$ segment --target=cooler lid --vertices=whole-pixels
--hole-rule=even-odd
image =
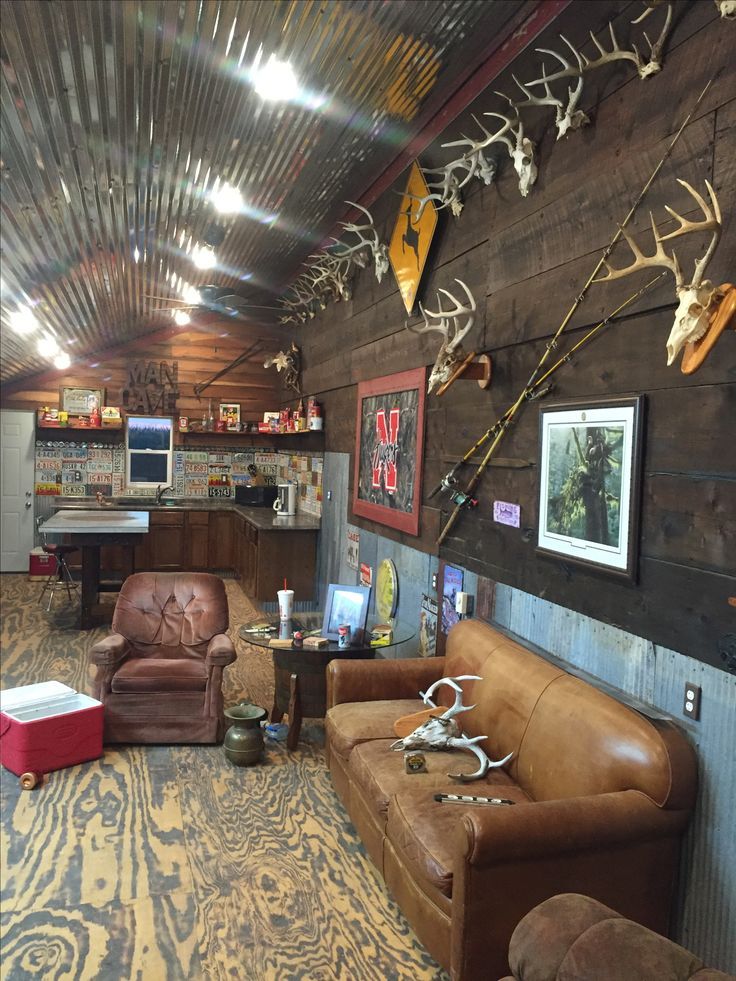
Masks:
[[[0,711],[11,711],[34,704],[42,704],[50,700],[56,699],[63,695],[76,694],[75,689],[56,681],[49,681],[0,691]]]

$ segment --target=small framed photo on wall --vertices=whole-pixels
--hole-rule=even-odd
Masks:
[[[644,396],[619,399],[596,399],[558,404],[540,409],[540,480],[538,552],[635,581],[637,565]]]

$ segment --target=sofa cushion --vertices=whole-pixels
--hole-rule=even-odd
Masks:
[[[448,676],[477,675],[481,680],[463,682],[463,704],[472,708],[455,717],[463,731],[471,736],[486,735],[488,744],[494,748],[496,760],[513,751],[514,756],[508,765],[508,771],[515,780],[519,750],[530,718],[540,697],[556,679],[565,675],[564,671],[482,621],[470,619],[457,623],[448,634],[444,674]],[[436,700],[442,704],[452,703],[454,692],[444,685],[436,694]]]
[[[420,699],[399,699],[337,704],[328,710],[326,717],[326,732],[331,750],[346,758],[358,743],[375,739],[395,739],[393,725],[401,717],[421,710],[426,707]]]
[[[366,799],[370,800],[376,812],[385,816],[388,810],[389,802],[394,795],[408,789],[448,793],[448,785],[452,788],[449,792],[465,792],[457,788],[469,786],[450,781],[448,773],[469,773],[477,769],[477,758],[468,752],[458,751],[425,752],[427,773],[405,773],[403,752],[390,750],[393,739],[367,741],[356,745],[349,757],[349,766],[352,779],[361,788]],[[493,769],[487,777],[473,782],[474,793],[485,794],[489,786],[513,786],[510,778],[502,769]]]
[[[693,804],[696,782],[694,753],[680,735],[673,750],[672,723],[666,720],[649,719],[582,680],[569,675],[562,675],[549,685],[539,699],[530,717],[518,756],[515,777],[536,801],[597,795],[632,789],[647,795],[657,806],[688,810]]]
[[[208,677],[204,662],[185,659],[179,660],[148,658],[140,659],[130,658],[119,667],[112,680],[112,689],[113,693],[182,692],[202,692],[206,690]]]
[[[435,792],[478,795],[510,799],[525,804],[529,799],[525,793],[506,779],[501,782],[493,783],[491,770],[490,783],[478,781],[464,785],[444,786],[438,791],[404,789],[393,797],[388,808],[387,836],[396,851],[418,881],[428,883],[448,897],[452,896],[453,854],[455,847],[455,831],[464,814],[480,805],[436,802],[433,797]]]

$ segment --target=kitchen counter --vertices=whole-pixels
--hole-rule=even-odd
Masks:
[[[114,498],[112,504],[98,504],[94,498],[78,498],[54,497],[54,506],[59,510],[78,510],[117,513],[123,510],[132,510],[145,512],[158,511],[170,512],[183,511],[224,511],[241,515],[260,531],[319,531],[321,523],[320,519],[312,515],[298,514],[291,516],[279,517],[271,508],[240,505],[229,499],[175,499],[175,503],[144,503],[134,497]]]

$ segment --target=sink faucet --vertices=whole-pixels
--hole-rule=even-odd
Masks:
[[[171,490],[172,492],[175,488],[171,485],[162,488],[159,484],[156,491],[156,504],[160,506],[162,497],[165,492]]]

